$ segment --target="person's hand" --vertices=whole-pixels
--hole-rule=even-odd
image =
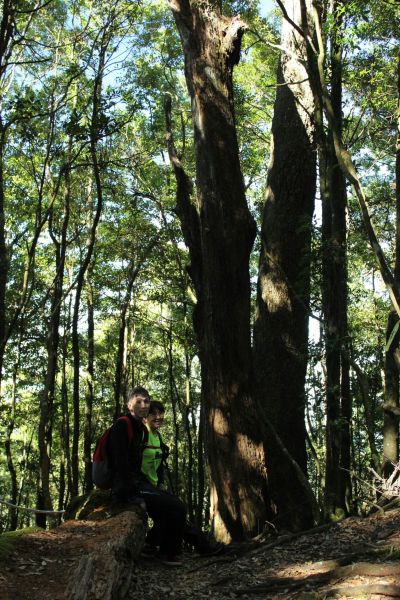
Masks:
[[[141,497],[137,496],[130,496],[127,500],[128,503],[133,505],[138,506],[144,510],[145,512],[146,510],[146,506],[145,502]]]

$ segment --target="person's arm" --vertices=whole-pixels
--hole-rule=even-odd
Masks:
[[[158,433],[160,441],[160,449],[162,456],[162,460],[157,470],[157,474],[158,480],[157,487],[165,488],[166,479],[167,459],[169,455],[169,447],[165,444],[163,442],[160,434]]]
[[[114,480],[113,491],[122,499],[127,499],[131,496],[135,495],[136,489],[136,478],[133,469],[132,445],[129,437],[128,424],[127,420],[120,418],[113,425],[110,435],[110,453],[112,457],[112,461],[114,473]]]

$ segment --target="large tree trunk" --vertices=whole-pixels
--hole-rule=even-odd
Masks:
[[[265,482],[262,440],[253,398],[252,366],[250,336],[250,300],[249,257],[255,234],[255,227],[247,206],[239,160],[232,92],[232,71],[240,56],[240,44],[245,25],[239,19],[223,17],[215,1],[169,0],[181,38],[185,60],[185,75],[191,99],[195,143],[197,200],[195,208],[183,191],[190,193],[190,186],[182,173],[178,157],[171,154],[178,183],[177,202],[186,242],[191,254],[191,272],[198,300],[194,320],[199,343],[202,372],[202,394],[206,416],[208,457],[210,466],[212,511],[214,530],[219,538],[240,540],[263,527],[265,516],[263,489]]]
[[[397,464],[399,460],[399,417],[392,409],[399,410],[399,372],[400,368],[399,349],[399,344],[400,336],[398,330],[385,354],[385,408],[383,434],[383,474],[387,477],[393,470],[393,464]],[[398,99],[397,122],[396,159],[396,227],[395,260],[394,275],[397,285],[400,286],[400,58],[397,67],[397,81]],[[398,320],[397,314],[393,310],[388,317],[387,336],[388,342]]]
[[[259,397],[268,419],[292,457],[306,474],[307,468],[305,418],[305,381],[307,361],[310,275],[310,251],[311,229],[316,183],[316,159],[314,113],[314,100],[302,62],[305,57],[305,45],[301,37],[287,21],[282,22],[282,45],[287,51],[282,51],[278,67],[278,84],[272,126],[271,156],[267,184],[267,192],[262,225],[262,247],[260,257],[257,304],[254,338],[254,360]],[[313,512],[309,495],[290,465],[285,461],[273,436],[269,436],[266,445],[268,480],[278,523],[290,529],[302,529],[313,525]],[[285,7],[292,20],[301,25],[299,2],[286,0]]]

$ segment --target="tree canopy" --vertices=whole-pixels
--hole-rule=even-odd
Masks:
[[[171,447],[171,479],[175,491],[186,501],[191,519],[214,529],[222,539],[242,539],[261,531],[268,520],[295,530],[325,519],[366,512],[377,499],[373,472],[398,462],[399,394],[400,205],[399,198],[400,137],[399,2],[346,0],[324,1],[288,0],[271,3],[248,1],[143,0],[89,3],[84,0],[52,0],[42,3],[4,0],[0,18],[0,420],[0,532],[32,524],[34,517],[22,507],[61,511],[74,496],[92,489],[90,462],[96,439],[122,410],[127,389],[140,383],[168,407],[164,438]],[[296,516],[288,502],[292,495],[310,509]],[[332,441],[349,449],[347,457],[333,452]],[[332,474],[340,465],[348,478],[336,481]]]

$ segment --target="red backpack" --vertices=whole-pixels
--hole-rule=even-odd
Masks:
[[[101,435],[97,442],[93,456],[92,467],[92,481],[99,489],[107,490],[111,488],[112,484],[112,478],[113,472],[109,464],[108,449],[108,444],[112,427],[111,426]],[[127,416],[119,417],[127,422],[129,443],[132,441],[133,435],[133,426],[129,417]]]

